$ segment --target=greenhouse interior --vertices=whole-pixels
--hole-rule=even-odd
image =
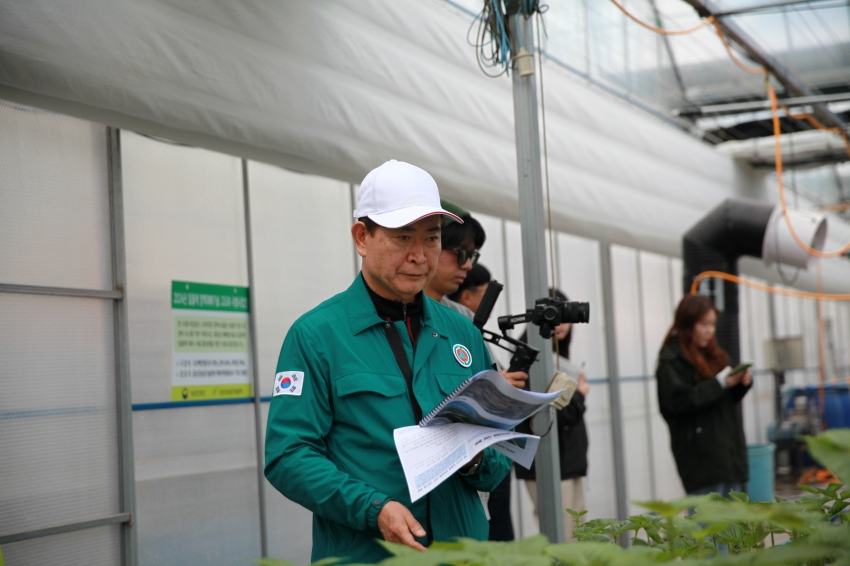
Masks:
[[[850,3],[845,0],[378,0],[191,2],[3,0],[0,4],[0,565],[302,565],[314,563],[635,565],[671,561],[728,564],[850,564],[850,475]]]

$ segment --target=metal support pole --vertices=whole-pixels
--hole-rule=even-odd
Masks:
[[[135,523],[135,484],[129,349],[128,324],[125,227],[124,222],[123,183],[120,138],[120,131],[115,128],[107,127],[107,138],[108,189],[109,193],[113,290],[121,293],[121,297],[113,301],[113,309],[117,419],[119,486],[119,503],[121,514],[129,514],[129,521],[121,523],[121,540],[122,562],[123,566],[135,566],[138,562],[138,544]]]
[[[784,370],[778,369],[773,369],[774,381],[774,391],[773,400],[775,421],[778,425],[782,418],[782,389],[785,383],[785,374]],[[778,333],[778,326],[776,318],[776,309],[774,299],[774,295],[768,295],[768,312],[771,332],[770,334],[774,349],[776,346],[776,340]]]
[[[644,398],[645,422],[646,435],[648,446],[649,458],[650,496],[654,501],[657,497],[654,443],[652,427],[652,417],[649,380],[651,379],[647,354],[647,344],[645,326],[645,310],[642,275],[642,263],[639,250],[635,252],[636,265],[638,300],[639,311],[641,355],[643,377],[642,381]]]
[[[352,237],[351,243],[353,258],[353,273],[355,278],[359,275],[360,269],[360,257],[355,243]],[[357,205],[357,191],[354,184],[350,182],[349,187],[350,214],[353,221],[353,215]]]
[[[533,309],[535,300],[548,295],[544,212],[540,152],[540,140],[537,110],[536,83],[534,75],[523,77],[514,69],[513,76],[513,92],[518,178],[518,189],[521,225],[526,306]],[[554,416],[551,410],[540,412],[533,422],[535,431],[548,432],[540,441],[535,462],[538,496],[538,513],[541,532],[553,543],[564,542],[563,511],[560,487],[560,469],[557,426],[553,426]],[[551,343],[541,337],[534,327],[528,329],[529,344],[541,351],[540,362],[532,366],[530,374],[532,391],[545,391],[554,373]],[[514,53],[518,53],[520,44],[530,53],[535,53],[532,19],[521,15],[511,15],[508,22]]]
[[[613,280],[610,245],[606,243],[600,243],[600,259],[605,329],[609,400],[611,415],[612,443],[615,478],[615,487],[617,514],[619,520],[626,520],[628,516],[627,491],[623,434],[622,411],[617,353],[616,332],[614,309]],[[621,537],[620,542],[622,546],[627,546],[629,537]]]
[[[242,159],[243,202],[245,221],[246,249],[249,295],[249,326],[252,364],[253,396],[253,401],[255,417],[256,452],[260,530],[261,554],[264,558],[268,556],[268,541],[264,467],[264,440],[262,432],[262,416],[261,393],[258,364],[258,355],[256,313],[256,301],[253,256],[251,215],[248,169],[248,163],[246,159]]]

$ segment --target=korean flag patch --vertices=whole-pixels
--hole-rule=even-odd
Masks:
[[[304,372],[298,371],[288,371],[276,373],[273,396],[284,395],[290,395],[301,396],[304,379]]]

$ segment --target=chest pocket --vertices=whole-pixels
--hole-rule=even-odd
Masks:
[[[372,436],[376,430],[390,431],[389,441],[392,441],[391,431],[396,428],[415,424],[407,393],[407,388],[403,377],[399,375],[368,373],[363,372],[346,375],[336,379],[334,385],[337,397],[334,404],[334,418],[339,423],[344,423],[351,428],[364,431],[364,436]]]
[[[369,373],[354,373],[342,377],[335,380],[335,387],[337,396],[341,398],[350,396],[359,393],[368,393],[383,397],[393,397],[404,394],[406,390],[406,385],[402,377],[396,375],[392,375]]]
[[[435,376],[440,390],[443,396],[444,397],[449,395],[468,378],[473,374],[470,373],[437,373]]]

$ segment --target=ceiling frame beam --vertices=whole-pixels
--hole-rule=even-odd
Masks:
[[[798,97],[811,97],[819,94],[797,78],[791,71],[784,67],[781,63],[765,52],[733,21],[727,18],[717,18],[717,23],[724,34],[742,48],[750,58],[766,68],[770,74],[790,92]],[[816,103],[812,105],[814,115],[827,127],[837,127],[846,131],[846,125],[843,120],[824,105]],[[716,9],[712,0],[684,0],[689,4],[704,18],[722,13],[722,10]]]

